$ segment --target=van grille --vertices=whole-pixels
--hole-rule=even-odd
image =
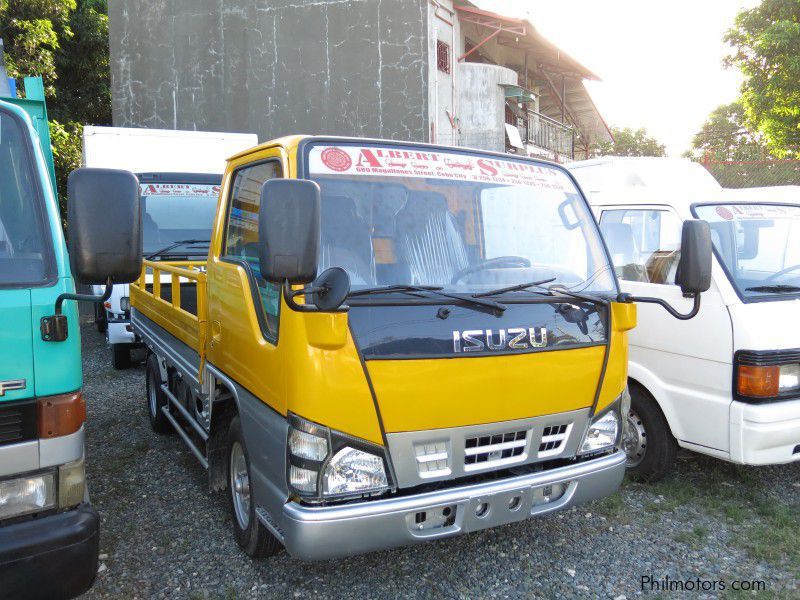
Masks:
[[[526,458],[525,452],[528,430],[521,430],[510,432],[465,438],[465,470],[470,470],[507,464],[521,461]]]
[[[37,437],[36,424],[36,400],[26,400],[24,401],[4,404],[0,402],[0,446],[13,444],[38,438]]]

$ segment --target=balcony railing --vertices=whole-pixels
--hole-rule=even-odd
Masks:
[[[521,119],[520,132],[527,143],[553,153],[560,157],[574,158],[574,133],[573,128],[537,112],[527,111],[527,119]]]

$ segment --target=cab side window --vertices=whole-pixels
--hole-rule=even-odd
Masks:
[[[680,254],[681,226],[680,220],[672,211],[660,209],[621,209],[603,211],[600,221],[600,229],[610,253],[613,264],[618,277],[623,280],[645,282],[657,284],[674,284]]]
[[[275,159],[241,168],[235,172],[229,201],[224,246],[223,258],[247,264],[252,275],[257,289],[262,313],[265,336],[273,341],[277,339],[279,310],[281,289],[279,285],[268,282],[261,276],[259,262],[258,239],[258,216],[260,201],[261,187],[266,180],[282,176],[280,163]]]

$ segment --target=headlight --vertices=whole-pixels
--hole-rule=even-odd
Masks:
[[[290,413],[287,443],[287,477],[290,489],[296,494],[308,500],[318,500],[374,494],[390,489],[383,448],[329,429]]]
[[[735,397],[740,400],[747,401],[754,401],[797,397],[800,393],[800,352],[792,350],[790,351],[768,352],[740,351],[736,353],[734,361],[735,365]]]
[[[584,454],[612,448],[617,442],[620,426],[617,406],[610,410],[593,421],[590,425],[586,433],[580,449],[579,454]]]
[[[369,492],[372,493],[388,489],[388,483],[382,458],[373,454],[349,447],[345,447],[335,454],[326,467],[323,479],[323,495],[327,496]]]
[[[54,473],[50,472],[37,475],[8,480],[0,482],[0,519],[19,516],[41,511],[55,507],[55,488]]]
[[[130,299],[128,296],[124,296],[120,298],[120,307],[121,311],[126,312],[130,310]]]

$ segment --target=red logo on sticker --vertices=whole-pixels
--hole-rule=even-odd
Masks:
[[[727,208],[719,205],[716,209],[717,214],[722,218],[726,220],[732,220],[734,217],[733,213]]]
[[[334,171],[342,172],[348,170],[352,165],[352,161],[349,155],[341,149],[336,147],[331,147],[322,151],[321,155],[321,159],[325,166]]]

